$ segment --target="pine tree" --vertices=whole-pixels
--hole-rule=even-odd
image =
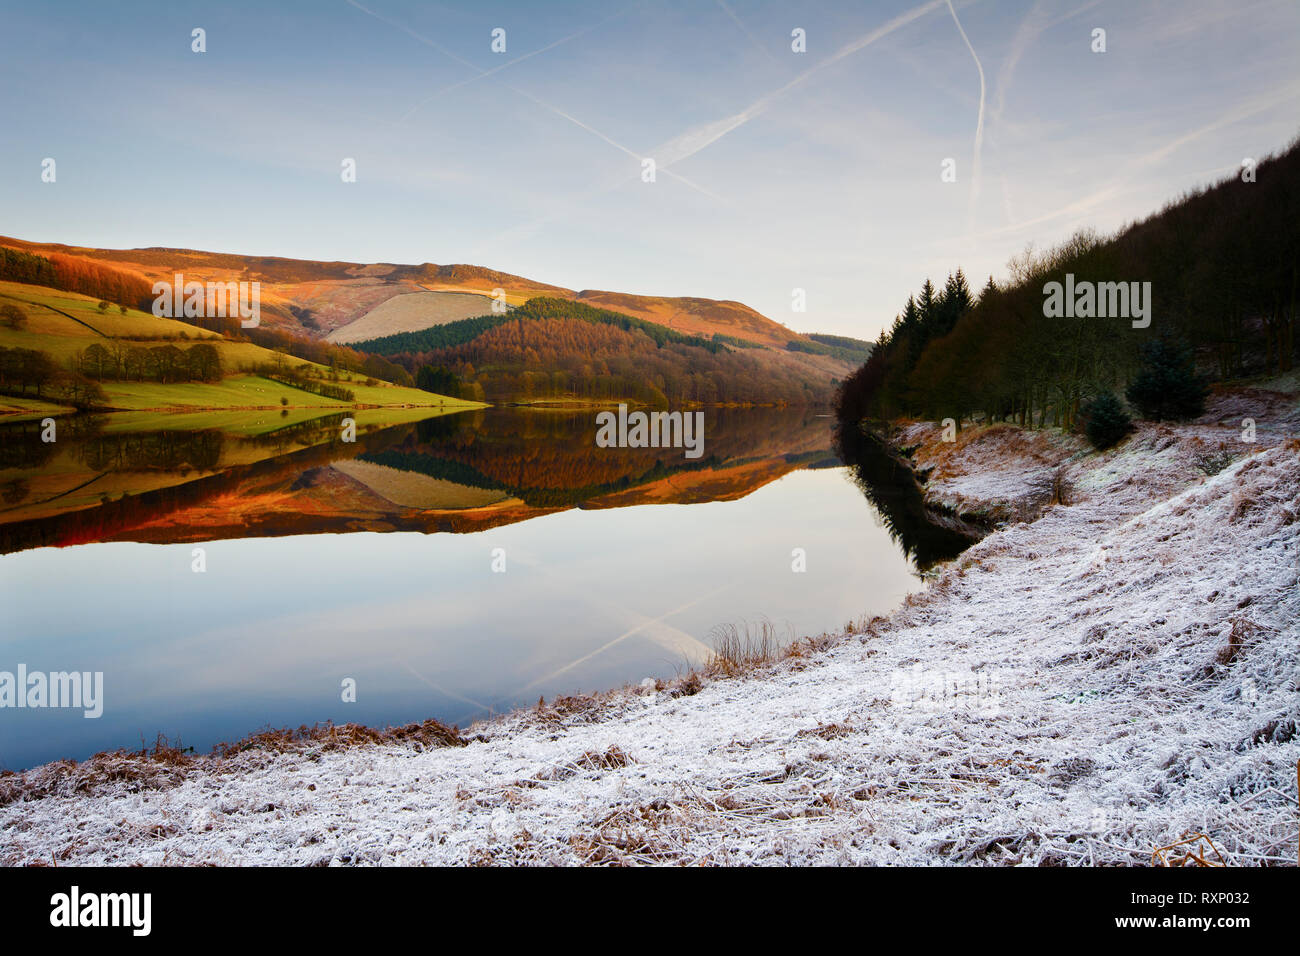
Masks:
[[[960,267],[956,273],[949,275],[939,299],[934,326],[930,331],[930,338],[937,338],[945,335],[952,330],[963,315],[973,307],[974,302],[964,275]]]
[[[934,287],[931,281],[927,278],[921,290],[920,296],[916,303],[921,323],[924,327],[928,328],[933,320],[937,311],[938,301]]]
[[[1196,373],[1191,351],[1186,347],[1167,339],[1159,339],[1144,346],[1141,351],[1141,363],[1137,374],[1126,391],[1126,397],[1139,411],[1144,418],[1155,421],[1193,418],[1203,413],[1208,389],[1204,380]]]
[[[1121,440],[1130,430],[1132,426],[1130,418],[1122,404],[1112,391],[1106,391],[1094,397],[1081,408],[1080,415],[1083,421],[1085,434],[1092,445],[1098,450],[1103,450],[1112,446]]]

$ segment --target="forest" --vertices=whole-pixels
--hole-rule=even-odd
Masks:
[[[1300,141],[1210,186],[1186,193],[1148,218],[1105,236],[1083,230],[1059,246],[1040,253],[1030,249],[1011,260],[1009,280],[997,285],[991,276],[977,297],[972,294],[960,269],[938,290],[928,279],[878,340],[869,359],[840,387],[839,414],[842,421],[899,417],[1012,420],[1024,425],[1072,427],[1079,423],[1080,407],[1097,397],[1125,391],[1151,362],[1178,363],[1179,354],[1188,354],[1203,381],[1225,381],[1254,375],[1288,372],[1296,366],[1296,299],[1300,286]],[[1150,327],[1138,328],[1124,318],[1047,317],[1044,288],[1069,276],[1074,283],[1150,282]]]
[[[664,336],[661,344],[636,325],[627,328],[573,317],[519,318],[515,312],[508,321],[461,345],[396,358],[451,370],[461,382],[481,385],[485,401],[500,402],[557,398],[596,400],[628,399],[659,407],[689,403],[720,404],[814,404],[830,400],[829,382],[811,373],[763,359],[758,350],[730,351],[689,344]]]
[[[640,330],[659,346],[670,343],[689,345],[716,353],[729,344],[739,347],[759,347],[753,344],[716,335],[711,339],[679,333],[661,325],[616,312],[562,299],[550,297],[535,297],[506,313],[492,314],[450,322],[411,332],[399,333],[353,344],[358,351],[393,357],[423,353],[467,343],[488,331],[510,322],[547,319],[573,319],[614,326],[627,331]]]
[[[684,334],[653,322],[572,301],[549,297],[536,297],[508,313],[469,319],[353,344],[358,351],[378,351],[416,376],[416,386],[445,394],[491,402],[569,399],[600,401],[622,398],[662,407],[684,403],[811,404],[829,401],[832,393],[825,377],[765,357],[763,347],[717,335],[709,338]],[[814,344],[814,350],[830,352],[835,346]]]
[[[57,253],[45,256],[0,246],[0,280],[43,286],[78,293],[124,306],[148,310],[152,298],[152,284],[142,275],[101,264],[86,258]]]

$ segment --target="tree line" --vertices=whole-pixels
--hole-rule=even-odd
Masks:
[[[152,283],[143,275],[118,269],[86,258],[59,253],[41,255],[7,247],[0,247],[0,280],[43,286],[81,294],[127,307],[148,309],[152,300]]]
[[[76,353],[72,360],[73,369],[88,378],[98,381],[151,381],[161,383],[196,382],[214,382],[222,380],[223,371],[219,350],[211,344],[201,343],[184,350],[172,345],[146,348],[114,340],[107,345],[95,343]]]
[[[76,371],[64,369],[47,353],[32,349],[0,347],[0,394],[30,397],[71,405],[80,409],[100,408],[106,405],[107,398],[101,387],[94,381]]]

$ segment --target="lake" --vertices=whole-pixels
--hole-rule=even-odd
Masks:
[[[120,414],[59,421],[57,442],[42,442],[38,423],[0,427],[0,672],[103,672],[103,714],[94,720],[71,708],[0,708],[0,769],[18,770],[47,761],[153,744],[159,734],[201,751],[263,729],[329,721],[395,726],[432,717],[460,725],[545,698],[678,674],[707,657],[716,627],[771,622],[782,635],[817,634],[893,608],[923,582],[919,568],[958,552],[968,541],[930,535],[883,459],[844,465],[829,414],[809,409],[705,409],[703,455],[689,460],[679,448],[598,448],[595,410],[491,409],[434,416],[430,409],[357,411],[357,440],[341,440],[342,417],[268,411],[172,415]],[[347,681],[355,682],[355,701],[344,701]]]

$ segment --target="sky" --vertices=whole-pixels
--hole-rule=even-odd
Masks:
[[[571,288],[738,300],[795,329],[875,338],[923,281],[963,268],[976,290],[1027,247],[1049,248],[1085,226],[1110,233],[1197,186],[1234,173],[1243,161],[1281,149],[1300,132],[1300,4],[1292,0],[1083,0],[883,0],[682,0],[435,3],[397,0],[31,4],[0,2],[0,236],[113,248],[160,246],[327,260],[481,265]],[[56,182],[41,182],[44,159],[55,159]],[[343,182],[343,160],[355,160],[356,182]],[[192,50],[195,28],[205,30],[206,52]],[[1094,52],[1096,30],[1105,30],[1105,52]],[[497,30],[504,30],[504,53],[491,48]]]

